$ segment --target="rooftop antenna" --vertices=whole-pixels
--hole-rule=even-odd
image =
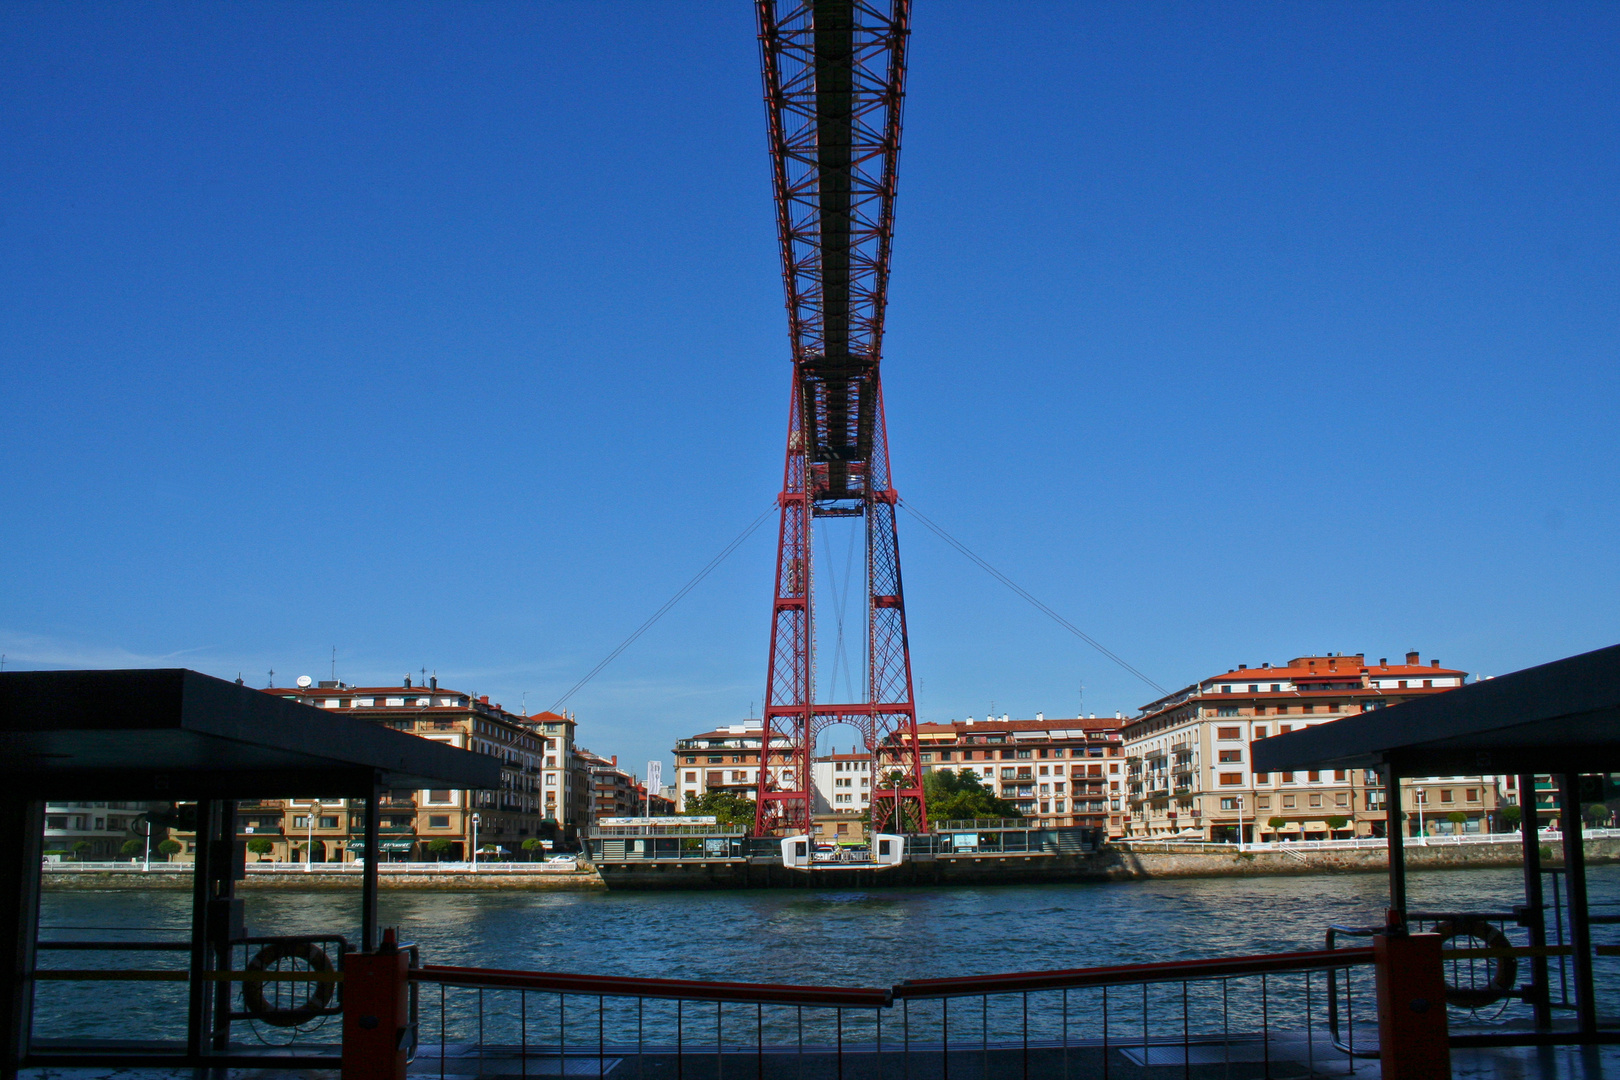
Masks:
[[[274,669],[269,669],[268,676],[267,688],[273,688],[273,683]]]
[[[1079,704],[1080,706],[1077,716],[1084,718],[1084,685],[1082,681],[1078,685]]]
[[[332,648],[331,668],[332,672],[332,681],[336,681],[335,665],[336,657],[336,648],[334,644]]]
[[[427,671],[424,666],[420,671],[422,679],[420,686],[426,687],[427,683]]]
[[[520,710],[522,715],[527,716],[526,705],[526,692],[523,692],[521,696],[521,701]]]

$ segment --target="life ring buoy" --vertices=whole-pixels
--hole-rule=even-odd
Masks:
[[[1492,977],[1482,986],[1459,987],[1447,984],[1446,1001],[1452,1005],[1474,1009],[1491,1005],[1517,989],[1517,960],[1515,956],[1493,957],[1494,967]],[[1483,942],[1485,947],[1493,949],[1510,949],[1514,944],[1497,926],[1483,918],[1469,915],[1458,915],[1439,921],[1435,926],[1435,931],[1440,937],[1442,945],[1456,937],[1470,938]]]
[[[266,982],[244,981],[242,993],[244,1006],[255,1018],[276,1027],[296,1027],[307,1022],[327,1009],[332,997],[334,983],[327,981],[315,981],[303,1003],[293,1008],[285,1008],[268,1000],[265,994]],[[282,959],[296,959],[304,961],[313,973],[327,973],[334,969],[324,949],[310,940],[268,943],[248,961],[244,970],[254,972],[273,969]],[[282,985],[297,986],[296,981]]]

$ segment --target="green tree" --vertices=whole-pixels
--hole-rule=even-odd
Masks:
[[[259,856],[270,854],[273,850],[273,843],[268,837],[252,837],[247,842],[246,847],[249,852]]]
[[[1523,820],[1522,808],[1517,805],[1505,805],[1500,807],[1497,812],[1498,818],[1502,825],[1509,831],[1517,829]]]
[[[1288,824],[1287,819],[1279,816],[1274,816],[1268,819],[1267,823],[1270,828],[1275,831],[1279,831]]]
[[[755,823],[756,811],[754,800],[733,791],[713,790],[700,795],[688,793],[683,814],[689,816],[713,815],[721,825],[752,829]]]
[[[143,848],[143,842],[139,840],[131,839],[125,841],[120,848],[120,853],[125,856],[132,858],[140,854]]]
[[[1338,831],[1344,829],[1349,823],[1349,819],[1341,815],[1333,815],[1325,819],[1325,823],[1328,827],[1330,831]]]
[[[178,841],[171,839],[165,839],[157,845],[157,850],[168,859],[177,854],[183,851],[183,845]]]
[[[1593,803],[1585,808],[1584,815],[1588,821],[1594,824],[1608,821],[1612,815],[1612,811],[1604,803]]]
[[[75,860],[82,860],[86,852],[90,851],[92,844],[88,841],[84,840],[80,840],[73,843],[72,848]]]
[[[924,773],[923,783],[930,822],[965,821],[980,819],[1016,818],[1023,816],[1015,805],[996,796],[993,791],[982,784],[976,772],[965,769],[958,772],[947,768]]]
[[[434,856],[436,861],[440,860],[452,850],[453,844],[451,840],[445,837],[437,837],[427,843],[427,851]]]
[[[537,838],[532,837],[522,841],[521,846],[522,850],[528,855],[528,860],[532,862],[534,858],[535,852],[543,850],[544,846],[543,841]]]
[[[1453,833],[1461,833],[1463,824],[1467,822],[1468,818],[1466,813],[1459,811],[1453,811],[1447,814],[1447,819],[1453,826]]]

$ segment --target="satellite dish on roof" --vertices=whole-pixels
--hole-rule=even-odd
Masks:
[[[307,688],[311,686],[313,681],[310,676],[304,675],[297,678],[296,683],[299,688]]]

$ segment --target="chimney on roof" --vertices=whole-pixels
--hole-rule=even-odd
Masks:
[[[1036,714],[1035,718],[1037,722],[1044,722],[1044,713],[1039,711]]]
[[[617,765],[617,754],[611,756],[611,764],[615,766]]]
[[[482,704],[487,705],[489,704],[489,697],[486,695],[481,695],[478,699]]]
[[[412,687],[411,675],[405,674],[403,681],[403,687],[407,689]]]
[[[429,688],[435,690],[438,688],[436,675],[429,678]]]
[[[1245,663],[1241,663],[1237,665],[1237,670],[1241,671],[1247,669],[1247,665]]]
[[[1419,651],[1413,650],[1406,653],[1406,662],[1407,666],[1420,666],[1420,661]]]
[[[1122,713],[1116,709],[1115,719],[1122,719]]]
[[[1380,666],[1388,668],[1388,662],[1387,658],[1380,658]]]
[[[1439,668],[1440,666],[1438,659],[1431,659],[1431,666],[1434,668]]]
[[[1263,662],[1262,669],[1269,669],[1270,665],[1269,662]]]

